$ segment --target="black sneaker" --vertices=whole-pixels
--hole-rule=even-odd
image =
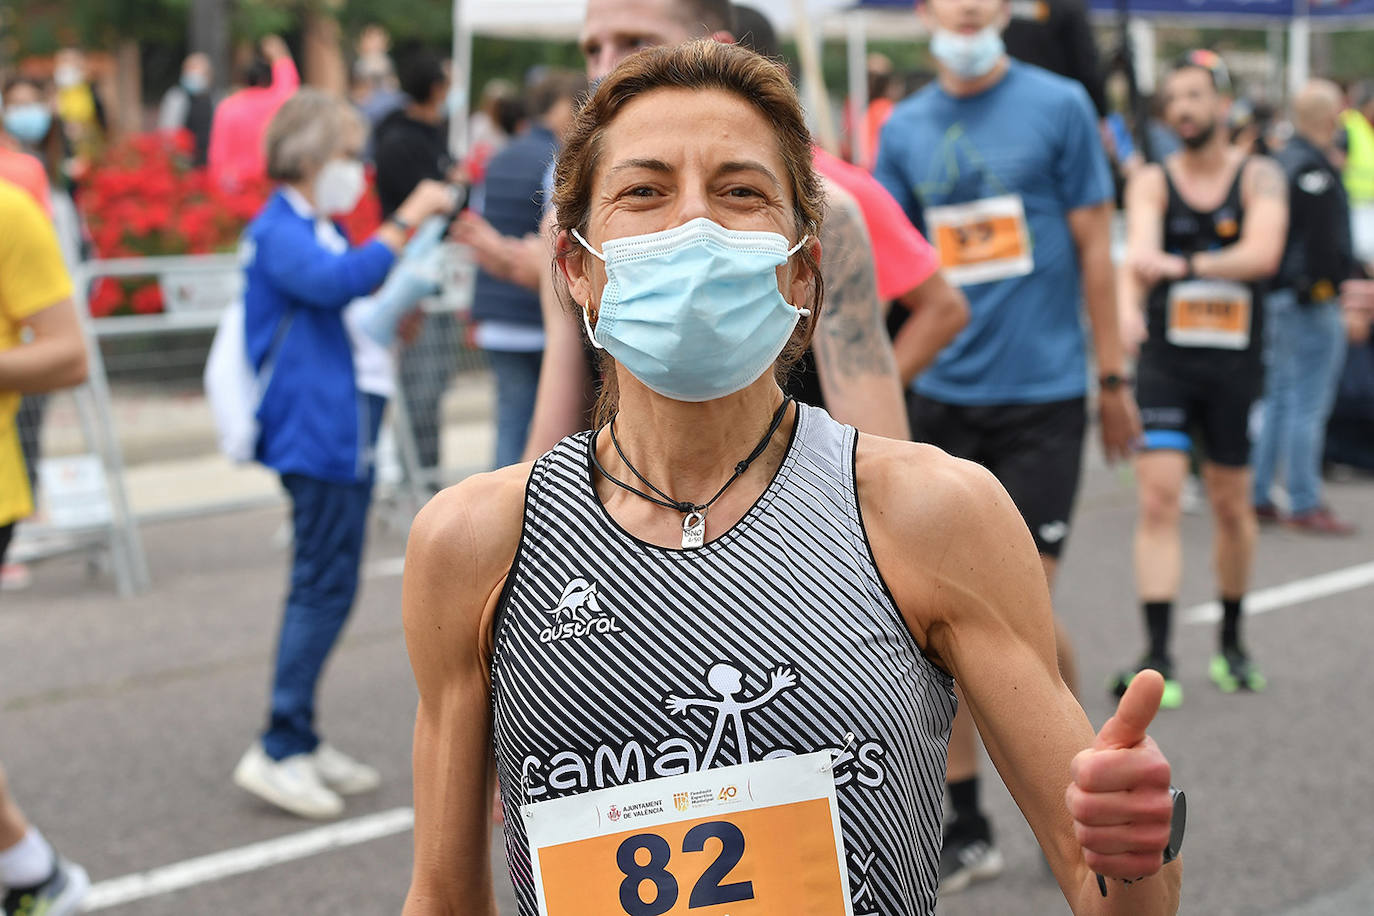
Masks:
[[[81,904],[90,888],[90,881],[83,867],[59,857],[49,878],[40,885],[26,888],[11,888],[3,898],[3,916],[69,916],[78,912]]]
[[[1001,874],[1004,868],[1003,857],[989,836],[970,836],[954,832],[945,834],[940,859],[940,875],[938,893],[943,896],[959,893],[975,882],[994,878]]]
[[[1182,685],[1175,679],[1172,659],[1147,656],[1143,657],[1134,668],[1125,669],[1113,676],[1108,683],[1108,691],[1118,698],[1122,697],[1136,674],[1149,668],[1157,671],[1165,678],[1165,686],[1160,705],[1160,709],[1176,709],[1181,706],[1183,699]]]

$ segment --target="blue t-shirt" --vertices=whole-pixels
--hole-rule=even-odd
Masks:
[[[963,286],[971,308],[971,323],[912,386],[918,393],[942,402],[963,405],[1043,403],[1080,397],[1085,394],[1087,373],[1077,249],[1067,221],[1069,211],[1110,201],[1115,191],[1092,105],[1081,84],[1013,60],[1004,79],[976,97],[950,97],[935,83],[897,106],[883,131],[874,174],[920,227],[927,226],[922,208],[966,203],[1017,194],[1023,203],[1033,265],[1026,275]]]

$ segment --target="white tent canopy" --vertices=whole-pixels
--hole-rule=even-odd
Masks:
[[[523,38],[550,38],[573,39],[579,34],[587,0],[455,0],[455,22],[475,35]],[[797,8],[796,0],[742,0],[743,4],[753,7],[766,15],[780,33],[791,35],[795,31]],[[804,0],[803,6],[812,22],[819,25],[823,22],[831,28],[839,29],[843,26],[831,14],[854,5],[852,0]],[[898,21],[914,23],[916,17],[911,9],[898,14],[870,13],[864,15],[882,16],[885,23]]]
[[[466,100],[470,91],[472,42],[476,36],[573,40],[579,36],[587,0],[453,0],[454,31],[453,78],[460,98]],[[822,143],[834,148],[833,124],[821,79],[820,53],[815,30],[824,29],[842,35],[846,34],[845,17],[834,15],[854,6],[853,0],[743,0],[745,4],[766,15],[780,34],[796,36],[802,59],[802,81]],[[892,27],[911,34],[918,30],[915,13],[909,10],[899,15],[866,12],[850,16],[849,34],[853,39],[856,25],[862,30],[862,22],[876,16],[883,21],[882,34],[893,34]],[[456,154],[466,149],[466,111],[461,111],[451,122],[451,146]]]

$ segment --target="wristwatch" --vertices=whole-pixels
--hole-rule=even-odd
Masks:
[[[1187,809],[1186,796],[1183,790],[1170,785],[1170,792],[1173,804],[1169,837],[1163,852],[1162,865],[1167,865],[1176,859],[1180,853],[1186,827]],[[1099,889],[1103,897],[1108,896],[1106,879],[1100,873],[1097,877]],[[1118,879],[1127,885],[1142,879]]]
[[[1113,392],[1129,384],[1130,378],[1114,372],[1101,375],[1098,380],[1100,389],[1104,391]]]
[[[402,233],[407,234],[414,228],[410,223],[396,215],[393,214],[386,218],[386,222],[390,223],[398,228]]]
[[[1169,839],[1163,852],[1163,864],[1166,865],[1175,860],[1180,854],[1186,826],[1187,812],[1186,796],[1183,790],[1171,785],[1170,790],[1173,806]]]

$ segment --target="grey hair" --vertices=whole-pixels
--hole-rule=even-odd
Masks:
[[[347,102],[320,90],[307,87],[299,90],[282,105],[268,126],[265,138],[268,177],[276,181],[292,182],[300,180],[318,169],[336,153],[350,131],[366,134],[366,124],[361,115]]]

